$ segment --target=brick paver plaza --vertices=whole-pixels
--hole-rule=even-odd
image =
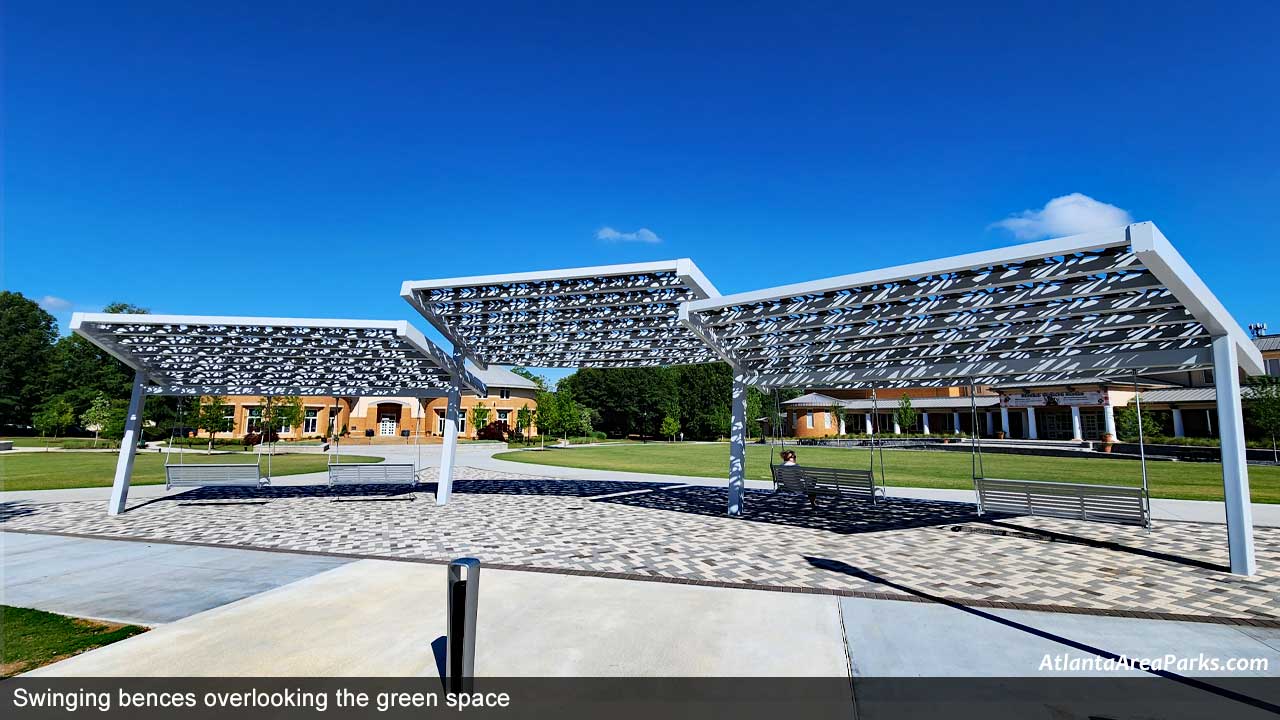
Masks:
[[[875,507],[851,501],[822,501],[816,511],[798,496],[748,491],[743,518],[725,517],[725,489],[693,486],[553,480],[460,467],[450,505],[434,505],[432,483],[411,493],[376,488],[346,489],[337,498],[322,486],[280,487],[259,491],[199,490],[152,501],[136,501],[131,511],[109,518],[101,502],[3,503],[0,529],[436,561],[471,555],[493,565],[683,582],[724,583],[793,591],[950,600],[981,606],[1013,606],[1280,625],[1280,528],[1255,528],[1259,575],[1244,578],[1227,572],[1226,532],[1221,525],[1159,521],[1153,530],[1030,517],[977,518],[972,505],[895,499]]]

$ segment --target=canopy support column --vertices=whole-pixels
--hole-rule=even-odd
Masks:
[[[1185,428],[1182,410],[1176,406],[1171,409],[1173,426],[1174,437],[1185,437]]]
[[[1256,573],[1250,500],[1237,351],[1233,338],[1229,336],[1213,337],[1214,375],[1217,399],[1217,406],[1231,573],[1251,576]]]
[[[1071,405],[1071,416],[1073,439],[1079,441],[1083,439],[1082,421],[1080,407],[1076,405]]]
[[[1117,439],[1114,412],[1114,408],[1108,399],[1103,407],[1104,425],[1104,433],[1114,439]]]
[[[731,516],[741,515],[745,481],[746,416],[747,386],[743,375],[735,369],[732,388],[732,413],[730,433],[730,453],[727,513]]]
[[[123,435],[108,508],[108,515],[117,515],[123,512],[127,501],[134,461],[141,430],[143,409],[146,396],[145,392],[146,376],[140,371],[136,371],[130,398]]]
[[[1033,440],[1038,439],[1038,434],[1035,411],[1035,407],[1028,407],[1026,411],[1027,421],[1027,426],[1026,430],[1027,438]]]
[[[436,500],[437,505],[446,505],[450,499],[456,458],[461,394],[461,377],[456,368],[452,375],[447,396],[447,404],[444,422],[444,434]],[[463,357],[455,351],[454,361],[457,368],[463,368]]]

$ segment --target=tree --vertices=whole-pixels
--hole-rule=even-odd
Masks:
[[[226,398],[222,396],[206,396],[200,398],[193,414],[192,424],[198,429],[202,429],[209,433],[208,451],[211,455],[217,434],[221,432],[230,432],[233,428],[233,419],[227,416],[225,409]]]
[[[278,431],[282,428],[293,428],[301,423],[304,411],[301,400],[298,396],[266,396],[261,411],[261,420],[264,438],[273,441],[278,437]]]
[[[527,379],[533,382],[539,392],[548,391],[548,381],[544,376],[538,375],[530,371],[526,368],[517,366],[512,368],[511,372],[519,376]]]
[[[1116,431],[1119,439],[1126,442],[1133,442],[1139,440],[1139,415],[1136,403],[1132,402],[1114,412]],[[1141,427],[1143,436],[1148,436],[1154,433],[1159,435],[1160,423],[1159,419],[1144,406],[1141,412]]]
[[[71,427],[75,420],[75,410],[73,405],[65,398],[60,395],[47,401],[40,406],[32,417],[33,424],[38,432],[45,436],[60,437],[67,428]]]
[[[901,398],[897,407],[894,411],[894,416],[901,429],[905,432],[909,432],[914,426],[919,415],[912,405],[910,397],[904,393]]]
[[[482,403],[477,403],[471,410],[471,416],[475,431],[478,433],[488,426],[491,412],[490,408]]]
[[[130,396],[134,373],[128,367],[81,336],[73,334],[58,339],[49,354],[45,385],[46,396],[62,395],[73,404],[77,415],[87,410],[99,392],[105,393],[109,399],[126,399]],[[154,431],[167,435],[173,423],[179,398],[170,397],[151,397],[145,405],[145,417],[154,424]],[[111,303],[104,308],[104,312],[113,313],[146,314],[147,309],[123,303]]]
[[[523,436],[530,430],[532,424],[534,412],[527,406],[523,406],[518,409],[516,414],[517,432]]]
[[[1273,449],[1273,461],[1280,462],[1280,453],[1277,453],[1277,437],[1280,433],[1280,377],[1270,376],[1251,377],[1248,382],[1249,393],[1246,406],[1251,423],[1271,438]]]
[[[837,433],[841,435],[845,434],[845,411],[844,406],[837,402],[832,402],[827,409],[835,426]]]
[[[667,415],[663,420],[660,428],[661,434],[665,437],[669,437],[674,442],[676,436],[680,431],[680,422],[675,418]]]
[[[92,428],[94,432],[94,447],[96,447],[100,432],[104,429],[111,420],[112,410],[111,399],[104,393],[99,391],[93,400],[89,408],[80,416],[82,426],[87,429]]]
[[[57,335],[56,320],[35,302],[16,292],[0,291],[0,425],[26,425],[32,421],[32,416],[42,399],[52,396],[47,385],[48,365]]]

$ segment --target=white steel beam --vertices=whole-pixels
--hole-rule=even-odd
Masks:
[[[124,511],[127,501],[136,453],[140,438],[146,394],[145,389],[148,380],[142,372],[135,372],[120,450],[114,477],[108,508],[108,515],[118,515]]]
[[[446,505],[450,500],[456,461],[456,456],[458,441],[461,389],[460,382],[455,381],[448,393],[445,418],[445,428],[436,497],[436,505]],[[463,359],[459,351],[455,356],[460,365]]]
[[[745,484],[745,468],[747,384],[743,375],[735,370],[733,379],[731,402],[730,453],[728,491],[728,506],[727,511],[730,516],[741,516]]]
[[[1239,377],[1240,360],[1237,354],[1238,340],[1229,334],[1214,338],[1214,373],[1224,489],[1230,564],[1232,573],[1252,576],[1257,570],[1254,547],[1250,494]]]

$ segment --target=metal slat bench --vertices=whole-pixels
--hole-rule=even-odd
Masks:
[[[345,485],[388,484],[401,484],[416,485],[417,479],[415,464],[409,463],[387,463],[332,463],[328,464],[329,486]]]
[[[1055,517],[1140,526],[1149,529],[1151,525],[1149,498],[1141,488],[1120,486],[1040,481],[979,478],[974,481],[977,490],[979,514],[989,511]]]
[[[235,464],[202,464],[166,465],[166,490],[176,487],[258,487],[269,482],[263,480],[259,465],[243,463]]]
[[[878,487],[875,482],[874,475],[870,470],[857,470],[789,465],[778,465],[773,467],[773,478],[776,490],[806,494],[812,499],[819,495],[830,496],[847,496],[874,503],[884,498],[883,488]]]

